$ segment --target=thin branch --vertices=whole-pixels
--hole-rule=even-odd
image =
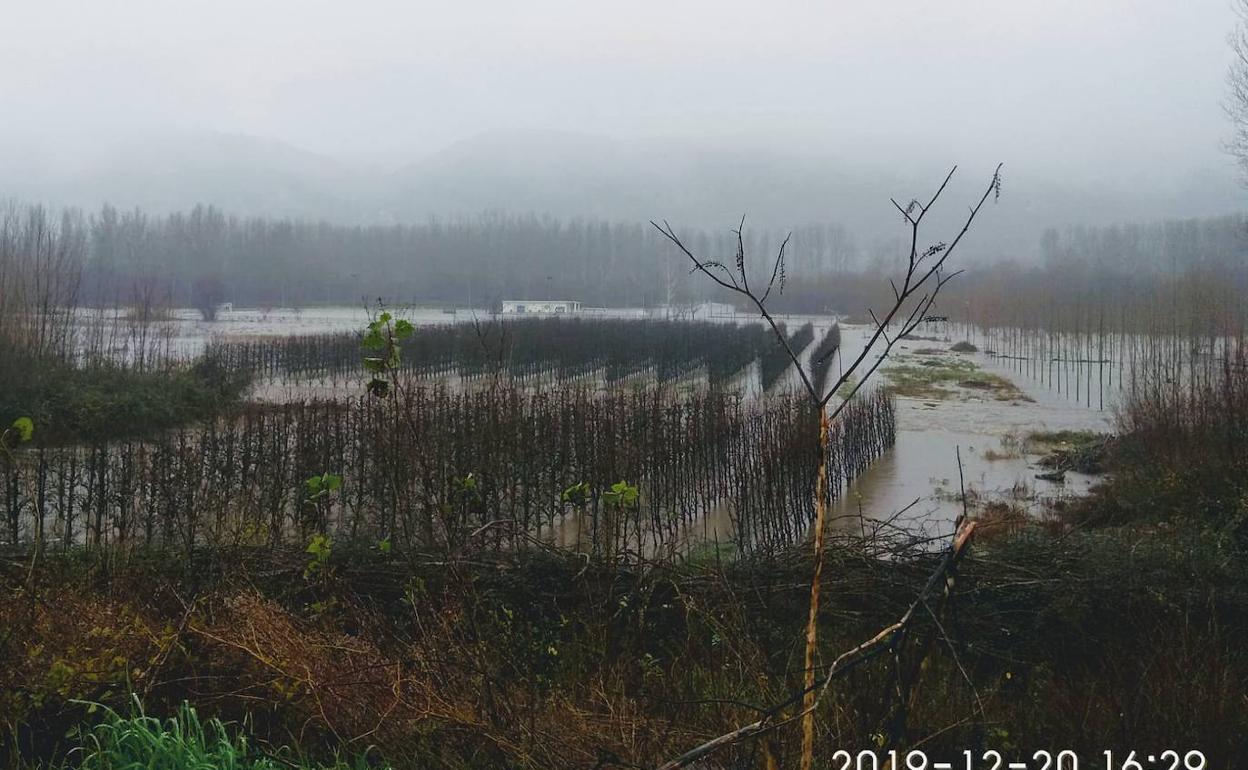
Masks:
[[[851,377],[883,336],[883,328],[887,327],[906,304],[932,277],[936,276],[966,234],[981,208],[997,187],[1002,164],[998,164],[991,180],[978,202],[973,206],[961,229],[945,250],[921,274],[917,270],[917,252],[913,245],[917,240],[918,225],[944,190],[953,172],[946,179],[926,206],[921,206],[921,213],[912,226],[912,244],[910,265],[900,295],[860,354],[820,399],[819,403],[821,407],[825,406],[841,385]],[[889,343],[871,371],[878,367],[878,362],[886,358],[896,342],[905,334],[896,337]],[[937,278],[937,290],[959,273],[954,273],[943,279]],[[861,377],[853,391],[857,392],[867,377]],[[928,297],[927,308],[934,301],[935,295],[935,291]],[[835,411],[834,417],[846,403],[848,399]]]
[[[719,263],[699,259],[681,240],[670,225],[665,219],[662,226],[652,220],[651,224],[680,250],[694,265],[693,272],[702,272],[718,285],[749,300],[769,326],[798,372],[804,387],[813,401],[818,402],[818,391],[801,365],[798,354],[793,351],[783,330],[764,304],[766,296],[758,297],[749,288],[744,266],[743,239],[739,230],[735,231],[738,237],[738,254],[739,276],[734,277],[726,267]],[[718,267],[724,271],[729,280],[725,281],[710,271],[712,267]],[[781,253],[778,257],[776,271],[780,269]]]
[[[964,523],[952,539],[950,546],[934,572],[930,575],[918,597],[910,604],[898,620],[882,629],[870,638],[838,656],[829,667],[823,678],[812,687],[796,691],[758,720],[716,737],[657,767],[656,770],[679,770],[727,746],[772,730],[796,720],[817,709],[833,680],[867,658],[889,649],[895,638],[909,628],[918,612],[937,588],[943,588],[946,576],[961,560],[965,554],[975,528],[975,521]],[[814,703],[782,719],[776,718],[782,711],[800,700],[811,690],[818,693]]]
[[[743,236],[744,216],[737,230],[736,275],[721,264],[698,259],[681,241],[667,221],[662,228],[654,221],[650,223],[681,250],[699,271],[721,286],[748,299],[773,331],[796,369],[809,396],[817,407],[820,420],[820,447],[819,478],[821,484],[827,457],[826,439],[827,429],[886,358],[899,340],[905,338],[926,319],[941,289],[961,271],[946,275],[943,269],[989,196],[1000,191],[1000,163],[980,199],[972,207],[959,233],[948,245],[942,242],[930,246],[920,256],[918,249],[920,223],[944,192],[958,167],[954,166],[925,204],[914,199],[905,207],[890,199],[912,229],[907,269],[900,290],[890,278],[895,302],[881,320],[871,309],[875,329],[860,353],[824,394],[813,383],[765,304],[783,266],[783,257],[788,238],[781,244],[767,288],[760,297],[749,288]],[[939,568],[900,620],[836,659],[819,685],[813,677],[819,595],[823,560],[824,503],[822,491],[816,487],[815,562],[807,627],[804,687],[760,719],[707,742],[661,766],[659,770],[677,770],[722,747],[759,734],[794,719],[803,718],[802,768],[809,767],[813,756],[813,714],[834,677],[853,664],[884,648],[897,652],[917,607],[924,606],[938,579],[945,576],[961,558],[975,525],[960,518],[952,543]],[[830,415],[825,410],[830,399],[853,376],[883,339],[883,350]],[[775,716],[802,699],[802,708],[789,718],[777,721]],[[887,328],[909,307],[899,335],[890,335]],[[722,270],[727,281],[712,272],[712,268]]]
[[[760,301],[765,302],[770,294],[779,274],[781,277],[781,294],[783,290],[784,252],[792,236],[791,231],[782,242],[778,250],[777,256],[773,266],[773,271],[771,277],[768,282],[767,287]]]

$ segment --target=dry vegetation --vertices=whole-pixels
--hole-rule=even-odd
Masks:
[[[370,744],[395,765],[465,767],[647,766],[745,721],[801,683],[800,631],[810,564],[802,557],[713,569],[649,567],[606,571],[554,553],[515,559],[456,558],[407,561],[364,552],[334,554],[327,577],[305,578],[306,554],[269,550],[198,553],[180,564],[134,554],[123,561],[69,560],[48,564],[33,585],[22,561],[5,568],[6,659],[16,662],[0,675],[4,720],[26,756],[53,756],[66,728],[89,717],[76,698],[124,706],[129,689],[141,694],[150,713],[169,713],[188,696],[206,713],[239,720],[247,714],[256,737],[271,745],[297,744],[313,756]],[[1242,569],[1217,557],[1205,541],[1172,530],[1144,538],[1124,529],[1083,532],[1059,539],[1013,521],[960,570],[956,621],[944,637],[925,619],[914,631],[938,640],[910,708],[907,734],[937,757],[951,758],[977,743],[1023,751],[1059,743],[1085,753],[1112,747],[1200,746],[1220,768],[1245,760],[1242,688],[1248,667],[1240,644],[1248,598]],[[821,616],[825,659],[871,635],[897,614],[932,570],[933,556],[845,542],[831,545]],[[889,666],[881,659],[867,662],[841,680],[819,707],[817,744],[823,756],[839,745],[870,746],[889,720]],[[717,762],[762,765],[769,754],[783,766],[797,759],[794,724],[727,750]]]

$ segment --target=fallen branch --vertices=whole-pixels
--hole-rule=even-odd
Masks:
[[[887,626],[870,638],[836,658],[821,681],[812,687],[806,687],[794,693],[783,702],[774,706],[760,719],[718,736],[657,767],[656,770],[679,770],[725,747],[772,730],[812,713],[819,705],[834,679],[870,657],[889,648],[895,640],[908,629],[927,601],[936,591],[945,589],[947,579],[965,555],[976,525],[974,521],[962,521],[942,559],[920,593],[897,621]],[[779,718],[783,711],[807,696],[811,691],[816,693],[814,701],[788,717]]]

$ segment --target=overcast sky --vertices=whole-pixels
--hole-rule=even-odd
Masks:
[[[36,0],[0,0],[0,124],[7,141],[33,137],[112,136],[138,130],[205,129],[273,138],[343,159],[395,167],[482,132],[521,128],[584,131],[622,139],[676,137],[712,142],[751,142],[860,158],[925,157],[1006,162],[1094,180],[1110,174],[1148,180],[1203,169],[1234,173],[1218,146],[1228,129],[1220,107],[1229,55],[1225,40],[1235,18],[1230,0],[921,0],[800,2],[716,0],[608,3],[567,0],[420,2],[289,0]]]

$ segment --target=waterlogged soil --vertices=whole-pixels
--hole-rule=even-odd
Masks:
[[[1085,493],[1096,478],[1068,470],[1060,481],[1036,478],[1052,471],[1040,462],[1053,447],[1027,438],[1035,432],[1071,431],[1101,433],[1112,431],[1111,412],[1081,405],[1006,367],[989,353],[955,353],[948,349],[958,341],[927,333],[925,339],[901,341],[894,350],[893,358],[881,366],[875,386],[891,388],[897,397],[897,445],[856,480],[833,508],[835,525],[861,529],[883,521],[911,532],[946,535],[963,509],[961,489],[965,488],[968,511],[999,502],[1038,516],[1055,502]],[[870,333],[869,327],[842,327],[845,361],[858,354]]]
[[[1024,439],[1034,431],[1111,431],[1110,412],[1098,408],[1099,398],[1087,406],[1015,370],[990,351],[956,352],[949,349],[956,341],[941,327],[901,341],[865,387],[888,387],[897,398],[897,444],[852,484],[833,508],[834,525],[857,529],[884,521],[912,532],[946,534],[963,508],[961,489],[965,487],[968,508],[1002,501],[1017,509],[1038,513],[1055,501],[1084,493],[1094,478],[1068,470],[1060,481],[1036,478],[1049,471],[1040,464],[1047,447]],[[212,340],[355,331],[362,329],[370,317],[366,308],[328,307],[324,308],[223,311],[215,322],[203,322],[194,311],[175,311],[162,327],[171,351],[193,357]],[[363,379],[326,382],[258,382],[252,397],[265,402],[362,392]],[[871,333],[869,326],[841,324],[843,345],[830,369],[833,377],[858,357]],[[690,540],[729,542],[732,538],[731,518],[726,510],[716,510],[688,533]],[[422,326],[491,317],[487,310],[402,310],[403,316]],[[815,326],[814,340],[799,355],[804,363],[833,324],[828,317],[795,316],[784,319],[793,329],[810,320]],[[761,396],[757,365],[737,375],[732,384],[746,399]],[[573,547],[579,541],[577,522],[568,520],[546,536]],[[800,375],[791,367],[769,392],[773,394],[801,389]],[[640,317],[645,311],[623,310],[603,314],[609,317]],[[696,388],[705,381],[695,373],[678,385]],[[586,381],[605,383],[605,373],[587,373]],[[758,321],[747,315],[715,320],[742,322]],[[868,356],[861,372],[877,361]],[[123,317],[110,320],[124,326]]]
[[[887,380],[886,388],[895,395],[926,400],[941,400],[963,396],[969,391],[986,394],[999,401],[1027,401],[1031,399],[1006,377],[984,371],[978,364],[964,356],[935,348],[923,348],[911,354],[902,352],[894,356],[881,372]]]
[[[928,536],[947,534],[964,508],[973,513],[1001,505],[1039,517],[1055,503],[1085,494],[1097,477],[1068,470],[1057,480],[1036,478],[1053,472],[1041,460],[1063,442],[1030,440],[1033,433],[1104,433],[1112,431],[1112,413],[1083,405],[1015,371],[987,352],[959,353],[949,350],[957,340],[926,334],[926,339],[900,342],[866,387],[887,387],[897,396],[897,437],[895,447],[879,459],[845,491],[832,510],[833,525],[854,531],[882,526]],[[688,531],[689,541],[723,545],[733,538],[730,513],[718,508]],[[870,335],[870,327],[841,324],[843,348],[832,365],[832,375],[838,374],[858,356]],[[798,356],[805,361],[831,325],[826,318],[794,317],[788,323],[815,322],[815,340]],[[577,542],[575,521],[569,520],[559,527],[553,539],[571,547]],[[799,390],[801,378],[791,369],[770,393]],[[747,396],[757,392],[757,386],[742,385]],[[867,357],[864,368],[875,360]]]
[[[171,310],[151,322],[145,331],[146,337],[174,356],[188,358],[199,356],[212,340],[232,340],[363,331],[375,311],[365,307],[328,306],[305,308],[256,308],[220,311],[214,321],[204,321],[199,311],[185,308]],[[126,310],[89,312],[88,322],[106,327],[103,336],[112,343],[111,355],[122,359],[130,354],[139,332]],[[395,308],[394,312],[418,325],[443,324],[489,317],[489,311],[466,309]]]

